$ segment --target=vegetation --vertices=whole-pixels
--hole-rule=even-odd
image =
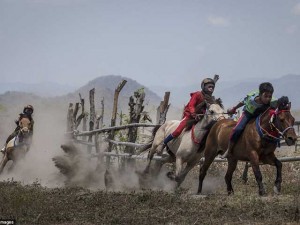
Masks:
[[[102,190],[94,191],[77,187],[47,189],[37,183],[27,186],[23,186],[19,183],[11,181],[0,182],[0,212],[1,218],[15,218],[19,224],[226,224],[300,224],[299,206],[300,162],[285,163],[283,167],[283,194],[278,196],[272,193],[274,174],[274,168],[269,166],[262,166],[262,172],[268,193],[267,197],[259,197],[257,193],[257,187],[254,177],[250,171],[248,184],[244,184],[239,177],[242,172],[242,164],[240,164],[233,181],[235,192],[233,196],[226,196],[225,185],[217,182],[209,188],[207,197],[195,196],[190,193],[192,187],[197,185],[198,168],[192,171],[182,189],[170,193],[162,191],[140,190],[125,192],[106,192]],[[218,177],[222,181],[225,168],[225,164],[214,164],[207,179]]]

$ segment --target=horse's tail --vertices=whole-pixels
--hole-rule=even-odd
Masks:
[[[154,127],[152,131],[152,135],[150,139],[145,145],[146,146],[143,146],[140,150],[140,154],[141,154],[150,148],[151,148],[152,144],[153,144],[154,138],[158,130],[161,126],[162,125],[158,125]]]

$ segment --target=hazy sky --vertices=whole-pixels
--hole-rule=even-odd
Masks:
[[[183,85],[201,81],[203,77],[217,73],[221,75],[223,80],[257,77],[278,77],[288,74],[300,74],[300,0],[163,0],[6,0],[0,0],[0,82],[21,81],[25,79],[29,83],[52,81],[63,84],[82,85],[99,76],[112,74],[130,77],[145,85]]]

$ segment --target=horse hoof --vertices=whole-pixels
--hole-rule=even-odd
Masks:
[[[175,179],[173,172],[167,172],[166,176],[170,179],[172,180],[176,180]]]
[[[149,170],[144,170],[143,173],[145,175],[149,174]],[[141,172],[137,172],[137,173],[142,174]]]
[[[229,196],[234,194],[234,191],[232,190],[230,191],[228,191],[228,196]]]
[[[280,189],[278,187],[274,186],[273,189],[275,194],[279,195],[280,193]]]
[[[241,178],[244,184],[246,184],[248,182],[248,178],[247,177],[243,177],[243,175]]]
[[[266,196],[267,195],[265,191],[259,191],[259,195],[262,196]]]
[[[180,182],[182,181],[180,179],[177,175],[174,179],[175,181],[179,183]]]

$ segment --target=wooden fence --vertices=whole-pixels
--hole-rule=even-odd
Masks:
[[[101,164],[104,162],[104,158],[106,158],[106,166],[109,166],[111,157],[119,157],[135,159],[141,158],[141,156],[136,155],[136,150],[146,148],[150,144],[142,143],[136,143],[139,128],[143,128],[143,130],[148,127],[153,128],[158,127],[166,121],[166,117],[169,106],[169,100],[170,92],[166,92],[164,97],[157,109],[156,117],[157,124],[144,123],[147,121],[152,122],[152,121],[148,114],[144,109],[144,104],[145,92],[141,89],[136,91],[129,99],[129,117],[128,124],[123,124],[122,118],[123,112],[118,113],[118,98],[119,94],[126,83],[124,79],[115,90],[112,114],[110,127],[104,128],[103,126],[104,110],[104,100],[102,97],[100,115],[96,115],[94,93],[95,95],[95,89],[90,90],[89,98],[90,108],[90,113],[85,112],[85,101],[79,93],[80,102],[74,104],[70,102],[67,117],[67,137],[75,142],[86,146],[88,152],[93,156],[97,156]],[[126,141],[117,140],[116,132],[121,130],[127,130]],[[101,152],[100,145],[105,142],[109,143],[106,152]],[[123,152],[118,154],[112,151],[119,146],[121,146]],[[120,125],[116,127],[117,114],[120,115]],[[82,130],[77,129],[82,121]],[[78,117],[77,115],[81,107],[81,113]],[[87,130],[87,121],[89,125],[89,130]],[[95,149],[95,154],[93,153],[93,149]],[[88,119],[88,114],[89,116],[89,122]]]
[[[94,98],[95,89],[90,90],[90,113],[85,112],[84,101],[79,93],[80,102],[76,103],[74,109],[72,103],[70,103],[67,116],[68,120],[67,127],[67,135],[75,142],[83,145],[87,147],[87,151],[91,154],[91,157],[98,157],[99,161],[104,162],[104,157],[106,157],[106,165],[109,166],[110,161],[110,157],[120,157],[130,159],[146,159],[146,157],[141,155],[137,155],[135,150],[150,147],[149,144],[141,143],[136,143],[137,135],[137,128],[153,127],[152,128],[159,126],[165,122],[168,109],[170,105],[169,102],[170,92],[166,92],[164,97],[157,109],[157,116],[156,118],[157,124],[141,123],[141,117],[143,116],[147,118],[148,114],[143,111],[144,107],[143,104],[145,93],[143,92],[135,92],[133,97],[131,96],[128,104],[130,109],[129,116],[130,114],[129,124],[116,126],[118,95],[126,83],[124,79],[115,90],[113,108],[111,122],[111,126],[103,129],[104,105],[104,99],[101,100],[101,114],[96,116]],[[128,130],[127,136],[130,141],[121,141],[115,140],[115,132],[124,129]],[[300,156],[295,157],[284,157],[278,159],[283,162],[300,161]],[[108,148],[106,152],[100,152],[100,144],[104,142],[108,142]],[[124,146],[124,153],[118,153],[111,151],[117,146]],[[296,121],[295,126],[297,134],[299,135],[300,121]],[[227,160],[216,158],[214,162],[226,162]],[[295,146],[295,152],[300,145],[300,137]],[[89,129],[87,132],[87,125],[88,115],[90,115],[89,124]],[[82,131],[77,129],[82,121]],[[162,158],[156,155],[155,160],[159,160]],[[77,115],[81,106],[81,113],[78,117]],[[95,155],[92,151],[92,148],[95,148]],[[119,121],[123,121],[121,117]],[[105,133],[107,137],[103,137]],[[148,120],[151,121],[151,120],[148,116]],[[282,144],[285,144],[283,140]]]

